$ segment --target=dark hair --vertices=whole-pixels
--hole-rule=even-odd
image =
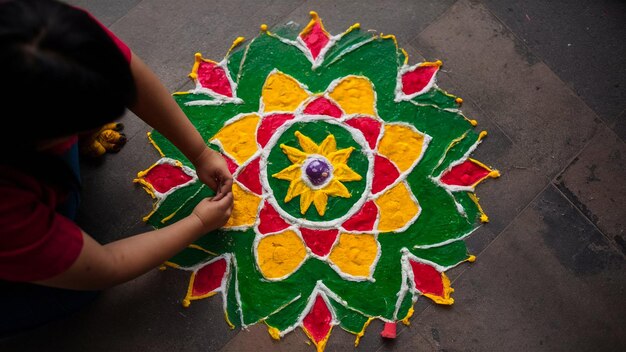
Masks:
[[[0,140],[0,145],[28,148],[40,141],[67,136],[96,128],[121,116],[126,106],[132,103],[135,98],[135,87],[128,62],[113,40],[97,22],[84,11],[53,0],[0,0],[0,108],[0,122],[4,132]]]

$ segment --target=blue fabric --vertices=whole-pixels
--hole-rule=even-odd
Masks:
[[[77,213],[80,202],[80,173],[79,158],[78,143],[74,143],[70,149],[63,155],[61,155],[61,159],[66,162],[68,167],[70,168],[77,180],[77,186],[68,193],[65,203],[58,207],[57,211],[61,214],[72,220],[76,218]]]

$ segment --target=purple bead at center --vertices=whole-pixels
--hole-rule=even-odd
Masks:
[[[310,161],[307,165],[305,171],[306,175],[309,180],[313,185],[318,186],[324,184],[331,175],[331,171],[330,166],[327,161],[317,158]]]

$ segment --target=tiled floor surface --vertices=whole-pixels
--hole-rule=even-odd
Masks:
[[[358,348],[362,351],[414,351],[449,350],[502,351],[614,351],[626,349],[626,144],[626,67],[625,63],[626,3],[615,0],[558,1],[444,0],[347,1],[119,0],[73,0],[100,18],[152,67],[172,92],[189,86],[186,78],[197,50],[206,57],[221,58],[235,36],[254,37],[261,22],[271,25],[293,21],[306,24],[309,9],[318,11],[330,33],[338,33],[357,21],[364,28],[397,35],[399,44],[411,54],[411,61],[442,59],[445,69],[439,76],[439,86],[465,98],[463,110],[490,134],[474,156],[502,171],[502,178],[480,185],[477,192],[491,221],[467,240],[470,250],[479,257],[476,263],[452,270],[455,304],[448,309],[419,301],[411,325],[400,330],[396,341],[383,341],[380,337],[381,322],[372,322]],[[155,272],[105,292],[93,306],[71,317],[0,343],[0,351],[313,351],[301,330],[289,335],[280,343],[273,342],[262,325],[255,326],[247,331],[230,330],[224,321],[221,301],[217,297],[195,303],[187,310],[179,305],[188,277],[174,270]],[[130,182],[136,173],[158,158],[144,136],[149,127],[131,115],[124,117],[129,143],[121,152],[98,163],[82,165],[86,192],[80,221],[86,230],[106,242],[147,229],[140,219],[152,206],[147,196]],[[353,336],[335,329],[326,350],[353,350]]]

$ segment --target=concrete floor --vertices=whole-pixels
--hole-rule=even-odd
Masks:
[[[187,78],[196,50],[208,58],[221,59],[236,36],[255,37],[260,23],[271,25],[293,21],[306,24],[309,10],[317,10],[330,32],[339,33],[356,21],[364,28],[397,35],[399,44],[411,54],[411,64],[424,59],[444,61],[444,71],[439,74],[439,86],[465,99],[463,110],[490,133],[474,157],[501,170],[503,177],[480,186],[477,192],[491,221],[467,240],[470,251],[478,256],[476,263],[451,270],[456,303],[448,309],[419,300],[411,326],[401,329],[396,340],[384,341],[380,338],[381,322],[372,322],[357,350],[364,351],[472,350],[479,351],[614,351],[626,349],[626,185],[626,72],[624,39],[626,35],[626,3],[615,0],[585,1],[411,0],[381,1],[280,0],[276,1],[127,0],[73,0],[101,19],[152,67],[171,91],[189,88]],[[188,281],[184,272],[155,270],[138,279],[105,292],[94,305],[73,316],[0,343],[0,351],[266,351],[314,351],[299,329],[279,343],[273,342],[262,325],[246,331],[230,330],[224,321],[220,297],[195,302],[188,310],[179,305]],[[129,143],[119,154],[107,156],[100,164],[83,164],[85,197],[80,221],[86,231],[107,242],[146,230],[140,219],[152,207],[149,197],[131,182],[135,174],[159,158],[146,141],[147,125],[130,115],[123,118]],[[326,351],[353,350],[353,336],[335,328]]]

